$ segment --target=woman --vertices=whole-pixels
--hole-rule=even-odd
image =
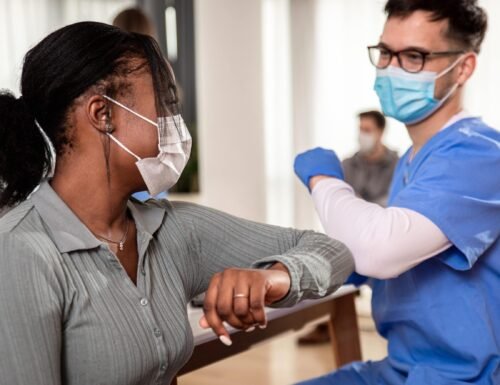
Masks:
[[[21,81],[22,98],[17,99],[7,93],[0,95],[0,208],[11,207],[0,221],[0,373],[7,384],[168,384],[193,351],[193,339],[185,308],[190,299],[208,288],[203,326],[211,326],[224,343],[231,343],[222,321],[246,330],[266,324],[264,305],[289,306],[301,299],[322,296],[336,289],[354,268],[351,255],[343,245],[322,235],[253,223],[193,204],[151,200],[146,203],[128,199],[132,193],[146,189],[153,195],[174,185],[190,154],[190,136],[180,116],[173,74],[152,38],[99,23],[88,22],[69,25],[49,35],[26,54]],[[57,157],[56,167],[52,169],[54,153]]]

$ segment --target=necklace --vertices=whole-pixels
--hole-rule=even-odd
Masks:
[[[126,229],[125,230],[124,234],[120,240],[118,241],[114,241],[94,233],[98,238],[106,241],[113,244],[117,244],[119,246],[119,250],[122,251],[123,251],[125,243],[127,238],[129,227],[129,223],[131,222],[127,219]]]

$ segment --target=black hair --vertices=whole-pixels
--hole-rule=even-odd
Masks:
[[[137,64],[132,67],[133,58],[141,59],[150,72],[153,80],[157,113],[162,116],[177,114],[179,108],[176,87],[173,72],[163,56],[155,40],[150,36],[126,32],[116,27],[106,24],[94,22],[80,22],[62,28],[50,34],[28,52],[24,59],[21,80],[21,97],[17,98],[7,90],[0,91],[0,208],[14,205],[26,199],[33,190],[47,175],[52,161],[50,150],[35,122],[35,118],[53,143],[57,155],[61,155],[71,143],[70,125],[68,121],[68,115],[76,99],[94,86],[104,87],[104,92],[111,96],[121,91],[126,85],[126,76],[139,68]]]
[[[483,8],[479,6],[477,0],[388,0],[385,6],[385,11],[389,17],[406,17],[416,11],[426,11],[432,14],[432,21],[448,20],[449,24],[447,33],[447,37],[457,43],[461,48],[479,53],[483,41],[487,30],[487,15]]]
[[[386,126],[386,119],[382,113],[376,110],[371,110],[369,111],[365,111],[358,114],[359,119],[364,118],[370,118],[374,120],[377,127],[383,132]]]

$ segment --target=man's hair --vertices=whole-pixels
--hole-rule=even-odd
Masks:
[[[367,111],[359,113],[358,116],[360,119],[365,118],[370,118],[374,120],[376,124],[376,125],[382,132],[385,128],[386,124],[386,120],[384,116],[381,112],[374,110],[370,110],[372,111]]]
[[[388,0],[385,6],[385,11],[389,17],[407,17],[416,11],[426,11],[432,14],[432,21],[448,20],[449,26],[445,36],[459,44],[461,48],[479,53],[487,28],[487,15],[483,8],[479,7],[477,0]]]

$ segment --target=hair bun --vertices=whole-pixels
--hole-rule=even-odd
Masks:
[[[0,208],[13,205],[28,196],[41,179],[48,164],[47,151],[43,138],[35,125],[34,117],[23,98],[16,98],[10,91],[2,90],[0,94]]]

